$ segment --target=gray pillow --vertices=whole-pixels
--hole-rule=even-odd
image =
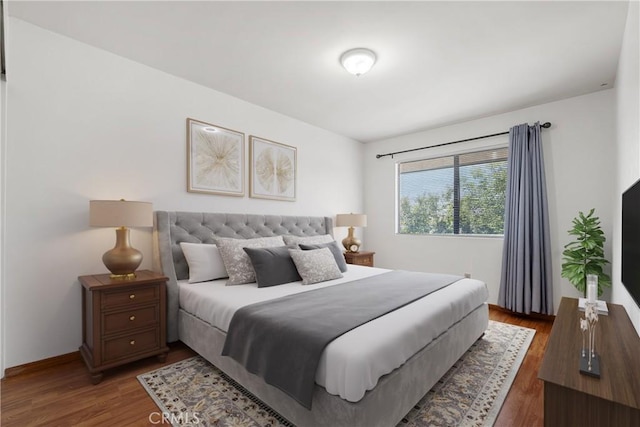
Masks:
[[[245,247],[244,250],[249,257],[251,261],[259,288],[273,286],[302,280],[298,272],[289,252],[289,247],[285,246],[262,248],[253,248]]]
[[[343,277],[336,263],[333,255],[328,248],[320,248],[322,249],[309,250],[289,249],[291,256],[302,279],[302,284],[306,285],[326,281]]]
[[[248,255],[242,249],[246,247],[257,248],[273,247],[285,245],[281,236],[268,237],[249,239],[217,238],[216,243],[228,274],[229,278],[226,285],[235,285],[256,282],[255,274]]]
[[[310,250],[324,248],[328,248],[332,253],[335,259],[336,263],[342,273],[346,272],[348,267],[342,251],[335,240],[331,242],[327,243],[308,245],[310,244],[299,244],[299,247],[303,250]]]
[[[327,243],[335,240],[332,235],[326,234],[324,235],[305,236],[287,235],[283,235],[282,237],[286,245],[309,244],[314,244]]]

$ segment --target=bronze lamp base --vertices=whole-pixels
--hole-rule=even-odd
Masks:
[[[120,227],[116,229],[116,244],[114,248],[104,253],[102,259],[104,264],[111,273],[111,278],[118,279],[130,279],[135,278],[135,271],[141,263],[143,258],[142,253],[130,245],[130,230],[125,227]]]

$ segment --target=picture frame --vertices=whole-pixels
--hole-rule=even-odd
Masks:
[[[296,201],[297,173],[297,149],[298,148],[252,135],[249,137],[250,179],[250,197],[255,198],[289,201]]]
[[[187,117],[187,192],[244,197],[245,193],[245,135],[241,132]]]

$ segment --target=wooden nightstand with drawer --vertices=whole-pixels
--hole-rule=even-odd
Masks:
[[[375,252],[369,252],[364,251],[356,253],[350,252],[344,252],[345,259],[348,264],[359,265],[371,267],[375,266],[374,265],[374,256]]]
[[[83,324],[82,329],[83,341],[80,352],[91,374],[92,383],[97,385],[102,379],[102,372],[107,369],[152,356],[158,356],[159,361],[164,361],[169,350],[166,344],[166,282],[168,278],[160,274],[147,270],[136,271],[136,279],[111,279],[109,274],[81,276],[78,278],[82,286],[82,308]]]

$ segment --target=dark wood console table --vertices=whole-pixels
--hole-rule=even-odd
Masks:
[[[582,343],[582,339],[579,327],[579,318],[584,317],[577,307],[578,299],[563,297],[550,335],[538,377],[544,381],[544,426],[640,426],[640,339],[627,315],[623,306],[615,304],[608,304],[609,316],[600,315],[596,332],[596,350],[600,357],[601,376],[599,379],[580,374],[579,369],[579,360]]]

